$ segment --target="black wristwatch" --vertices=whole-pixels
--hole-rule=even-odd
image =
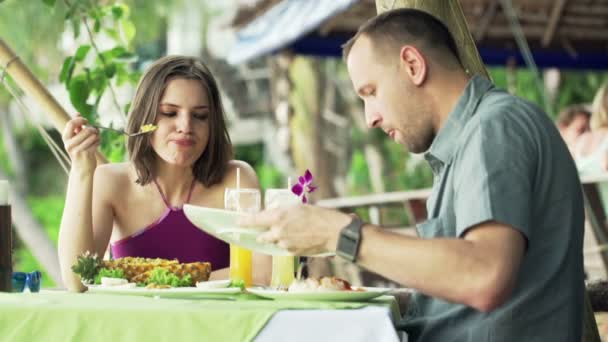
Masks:
[[[345,259],[349,261],[354,263],[356,261],[359,250],[359,246],[361,241],[361,232],[364,222],[355,216],[350,223],[341,230],[336,249],[336,254]]]

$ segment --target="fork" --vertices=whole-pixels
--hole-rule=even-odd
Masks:
[[[121,129],[117,129],[98,125],[87,124],[86,127],[92,127],[92,128],[108,130],[121,134],[128,135],[126,136],[132,137],[141,135],[153,132],[154,131],[142,131],[134,133],[129,133]]]

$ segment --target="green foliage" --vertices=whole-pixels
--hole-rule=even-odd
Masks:
[[[76,110],[91,123],[98,121],[98,106],[102,97],[112,86],[113,81],[118,86],[128,83],[135,84],[139,79],[140,73],[132,70],[131,65],[136,59],[136,55],[132,51],[132,42],[136,34],[135,26],[130,18],[130,9],[125,3],[118,3],[103,5],[98,2],[77,0],[70,3],[65,18],[72,26],[75,39],[85,32],[90,43],[80,45],[72,56],[67,56],[64,61],[59,76],[59,81],[64,84],[69,93],[70,101]],[[101,149],[111,162],[124,161],[126,153],[124,137],[106,132],[101,133]],[[99,50],[95,44],[95,35],[103,32],[114,41],[114,45],[111,49]],[[126,116],[129,104],[122,108],[116,108]],[[115,92],[110,90],[110,95],[114,98]],[[89,27],[92,21],[94,28]]]
[[[603,83],[608,81],[608,72],[602,71],[574,71],[560,70],[561,78],[560,85],[554,103],[550,103],[551,110],[547,113],[554,119],[560,110],[567,106],[575,104],[590,104],[596,92]],[[515,85],[514,94],[543,107],[542,96],[541,92],[536,85],[532,72],[526,69],[518,69],[514,76],[516,80]],[[497,87],[507,90],[507,70],[504,68],[496,68],[488,68],[492,78]]]
[[[352,195],[356,195],[367,194],[371,192],[371,185],[369,173],[369,169],[363,153],[361,149],[357,149],[353,152],[352,156],[350,169],[347,175],[348,182],[350,191],[348,192]]]
[[[261,189],[276,188],[286,186],[285,176],[273,166],[265,163],[264,156],[264,145],[260,143],[256,144],[244,145],[235,146],[235,158],[246,162],[254,168],[259,179]]]
[[[30,197],[27,202],[36,220],[44,227],[49,238],[56,244],[58,239],[58,234],[62,212],[64,207],[64,197],[59,195],[51,195],[44,197]],[[30,272],[36,270],[40,270],[42,274],[42,287],[54,287],[55,284],[44,269],[36,259],[29,249],[25,248],[22,241],[17,238],[15,242],[14,265],[14,269],[19,271]]]
[[[63,24],[63,19],[66,9],[62,1],[58,1],[55,7],[51,10],[41,1],[5,0],[0,6],[0,36],[6,43],[44,84],[55,77],[56,65],[60,65],[63,58],[62,54],[57,48],[58,42],[64,29]],[[6,105],[11,98],[5,88],[0,85],[0,107]]]
[[[39,1],[3,0],[0,10],[0,30],[2,37],[44,84],[51,83],[55,77],[70,90],[70,97],[75,107],[90,113],[92,120],[97,114],[96,109],[102,94],[107,91],[110,81],[119,86],[129,83],[135,85],[142,73],[133,70],[136,33],[146,33],[145,37],[138,36],[138,44],[145,44],[159,35],[164,27],[164,14],[170,11],[163,10],[171,1],[125,0],[137,7],[137,18],[131,18],[129,8],[125,4],[84,0],[70,0],[66,1],[46,0]],[[24,155],[29,177],[27,182],[30,196],[28,202],[36,219],[44,226],[51,240],[56,243],[64,204],[64,196],[65,186],[65,177],[39,133],[29,126],[17,134],[18,143]],[[104,32],[116,39],[116,45],[97,54],[90,40],[77,48],[74,54],[65,58],[57,46],[66,27],[71,27],[75,37],[89,34],[83,24],[84,19],[89,23],[92,36]],[[22,241],[15,239],[14,269],[25,271],[42,270],[43,287],[56,286]],[[110,161],[123,161],[125,154],[125,137],[115,135],[106,137],[102,131],[102,151]],[[0,141],[0,165],[10,178],[14,176],[1,138]],[[11,98],[7,91],[0,86],[0,111]],[[59,133],[49,132],[58,144],[62,145]],[[161,51],[155,50],[155,54],[147,57],[156,59]],[[136,31],[134,23],[139,23],[143,30]],[[124,113],[128,112],[129,104],[125,104]],[[76,86],[68,87],[76,79]],[[23,23],[35,23],[35,25],[23,25]]]
[[[286,182],[285,177],[279,170],[272,166],[267,164],[258,163],[255,169],[259,179],[261,189],[275,188],[279,188],[287,186]]]
[[[68,56],[64,61],[59,78],[69,92],[70,100],[78,112],[90,121],[95,122],[98,116],[97,107],[104,93],[114,79],[121,84],[136,79],[129,74],[129,65],[134,59],[135,55],[128,50],[135,35],[135,27],[130,18],[130,10],[127,5],[119,3],[103,6],[96,2],[78,0],[72,2],[65,17],[72,25],[75,38],[79,37],[82,32],[81,25],[85,27],[90,43],[79,46],[73,56]],[[105,50],[98,50],[94,42],[94,35],[103,32],[114,40],[115,47]],[[87,58],[91,50],[94,54],[94,58]],[[92,31],[89,25],[91,20],[94,24]]]
[[[124,161],[127,153],[126,150],[126,136],[122,135],[118,135],[113,132],[106,130],[102,130],[100,133],[100,139],[105,142],[100,148],[103,155],[107,158],[109,162],[120,162]]]
[[[591,103],[598,89],[606,82],[608,82],[608,72],[590,72],[592,71],[582,72],[566,71],[562,73],[562,80],[559,91],[559,95],[557,99],[556,107],[558,111],[569,105],[576,104]]]

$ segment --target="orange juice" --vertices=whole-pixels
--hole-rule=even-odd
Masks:
[[[252,253],[250,250],[234,245],[230,245],[230,265],[229,276],[231,281],[243,281],[246,287],[252,286]]]
[[[260,211],[261,205],[260,193],[258,189],[253,189],[241,188],[237,189],[233,188],[226,188],[224,196],[224,209],[252,213]],[[229,276],[231,281],[243,281],[246,287],[252,286],[252,251],[232,244],[230,246],[230,263]]]

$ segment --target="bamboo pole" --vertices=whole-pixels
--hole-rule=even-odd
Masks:
[[[467,73],[471,75],[480,75],[490,79],[490,77],[481,59],[470,31],[467,25],[465,17],[460,3],[456,0],[375,0],[377,12],[380,13],[393,9],[402,8],[410,8],[424,11],[434,16],[443,22],[447,26],[455,41],[460,59]]]
[[[61,133],[64,128],[66,123],[70,120],[70,116],[52,95],[48,91],[45,87],[33,74],[29,69],[0,37],[0,65],[22,90],[28,96],[35,100],[40,106],[49,116],[49,118],[56,129]],[[99,152],[96,153],[98,164],[108,163],[105,157]]]

